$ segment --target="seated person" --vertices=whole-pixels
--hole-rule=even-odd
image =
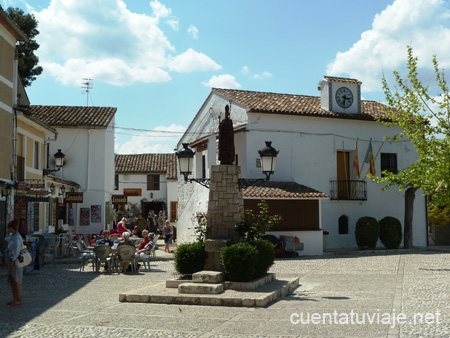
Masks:
[[[143,230],[144,241],[140,243],[137,247],[136,256],[140,256],[144,258],[147,258],[150,253],[151,249],[156,245],[153,241],[155,235],[152,233],[149,234],[147,230]]]
[[[121,241],[119,242],[118,246],[128,245],[133,246],[134,246],[133,242],[130,239],[130,233],[126,232],[124,234],[123,232],[123,237]],[[122,271],[127,271],[127,270],[129,266],[130,262],[123,262],[121,263]],[[120,261],[120,256],[119,259]]]
[[[95,246],[102,245],[106,244],[112,247],[113,245],[113,241],[109,238],[110,236],[110,232],[109,230],[105,230],[103,233],[103,237],[105,237],[98,240],[97,239]]]
[[[139,226],[135,226],[132,232],[132,235],[138,237],[143,238],[141,228],[140,230]]]

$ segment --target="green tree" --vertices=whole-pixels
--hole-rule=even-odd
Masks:
[[[402,77],[398,71],[394,70],[395,88],[391,90],[385,77],[382,78],[383,89],[389,106],[394,109],[386,109],[385,113],[390,118],[391,122],[380,122],[384,124],[401,126],[402,130],[399,134],[385,139],[397,141],[403,138],[409,138],[414,145],[419,157],[413,164],[396,172],[383,171],[383,177],[372,177],[373,180],[379,183],[387,183],[384,190],[394,185],[398,186],[401,191],[406,189],[405,195],[404,245],[406,249],[412,247],[412,230],[413,208],[416,190],[421,189],[429,196],[430,204],[436,206],[450,205],[450,177],[449,173],[450,163],[450,108],[449,91],[444,72],[439,68],[437,57],[433,56],[432,61],[434,68],[436,86],[422,85],[417,68],[418,58],[413,55],[413,49],[408,45],[408,58],[406,66],[408,71],[407,78]]]
[[[8,15],[28,37],[28,41],[21,44],[18,49],[18,61],[19,74],[22,80],[24,87],[30,86],[37,76],[41,74],[43,70],[42,66],[37,66],[39,59],[35,54],[35,52],[39,47],[39,45],[34,38],[40,33],[37,29],[38,23],[34,15],[32,14],[25,14],[22,9],[9,7],[6,11]]]

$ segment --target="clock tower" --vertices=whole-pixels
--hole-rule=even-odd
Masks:
[[[321,92],[321,108],[333,112],[338,113],[357,114],[361,113],[361,89],[360,91],[361,82],[355,79],[325,76],[319,83],[319,89]]]

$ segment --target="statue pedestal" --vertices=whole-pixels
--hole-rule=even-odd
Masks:
[[[220,263],[220,250],[228,245],[228,241],[224,239],[206,239],[205,242],[205,250],[208,254],[207,259],[204,266],[204,270],[213,271],[223,271],[222,267]]]
[[[239,239],[235,227],[244,211],[243,199],[241,190],[239,190],[238,181],[241,177],[241,171],[239,166],[233,165],[212,165],[211,170],[210,189],[209,196],[207,220],[207,229],[205,247],[208,254],[207,262],[204,270],[221,271],[220,260],[220,249],[230,243],[235,242]]]

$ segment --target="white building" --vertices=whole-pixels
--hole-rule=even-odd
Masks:
[[[54,194],[61,197],[59,212],[65,224],[73,224],[69,228],[77,233],[98,233],[111,223],[111,197],[114,192],[114,117],[117,109],[112,107],[45,106],[37,105],[31,105],[29,109],[32,116],[56,129],[58,133],[56,139],[46,140],[48,158],[46,160],[46,168],[55,168],[53,155],[60,149],[65,155],[63,167],[59,171],[53,172],[54,176],[77,184],[82,195],[82,203],[66,203],[65,198],[72,193],[68,188],[65,192],[55,190]],[[64,181],[61,181],[58,187],[62,187]]]
[[[126,215],[141,213],[145,219],[150,210],[154,210],[157,214],[162,210],[171,222],[175,222],[177,218],[177,197],[178,189],[176,157],[174,153],[170,154],[156,154],[128,154],[124,155],[118,154],[115,155],[115,195],[122,195],[127,197],[127,204],[116,205],[117,214]]]
[[[267,199],[271,212],[280,214],[285,219],[272,233],[299,236],[305,247],[304,254],[322,254],[322,229],[328,230],[327,248],[356,248],[354,231],[357,220],[364,216],[374,217],[378,220],[386,216],[396,217],[402,224],[404,219],[404,193],[394,188],[382,192],[383,185],[378,185],[365,178],[370,165],[364,164],[359,180],[353,167],[356,143],[358,139],[359,163],[361,168],[370,140],[373,150],[376,173],[389,169],[402,169],[416,160],[418,156],[411,141],[383,142],[384,137],[396,134],[399,129],[394,127],[389,128],[377,122],[376,118],[384,118],[383,112],[387,107],[377,102],[361,100],[360,82],[353,79],[325,77],[319,82],[321,97],[221,89],[213,89],[179,142],[178,149],[186,142],[196,151],[192,177],[209,177],[209,166],[217,163],[218,116],[224,112],[224,106],[231,103],[231,116],[235,129],[236,164],[240,165],[243,178],[262,178],[258,150],[264,147],[264,141],[272,141],[272,146],[279,151],[275,173],[271,177],[271,183],[258,189],[251,187],[244,190],[244,206],[248,209],[254,199]],[[184,184],[180,179],[179,212],[179,240],[186,241],[193,240],[194,213],[207,211],[208,190],[200,185]],[[427,246],[426,206],[424,197],[419,191],[415,198],[413,224],[413,246]],[[310,195],[295,194],[304,190],[312,191]],[[290,185],[301,184],[291,192]],[[325,193],[331,198],[323,199]],[[302,185],[313,188],[309,190]]]

